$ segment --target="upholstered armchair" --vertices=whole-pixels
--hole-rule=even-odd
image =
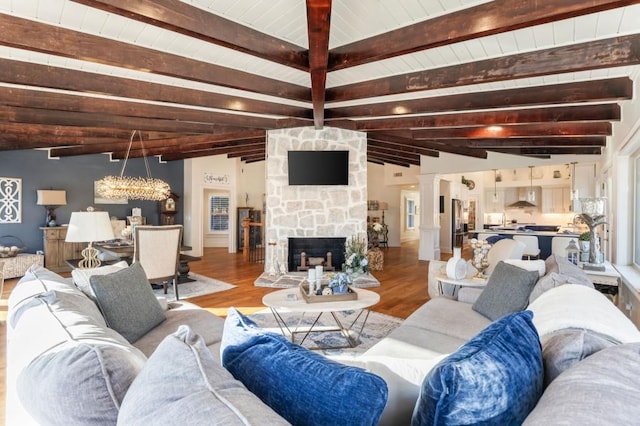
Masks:
[[[136,226],[135,231],[135,241],[134,262],[139,262],[143,268],[150,283],[155,284],[161,284],[164,289],[164,293],[167,294],[167,287],[170,282],[173,284],[175,299],[179,300],[178,289],[178,283],[177,279],[183,228],[182,225],[169,225],[167,226]]]

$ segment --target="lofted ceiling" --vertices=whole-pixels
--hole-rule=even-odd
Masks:
[[[145,150],[136,140],[128,157],[156,155],[167,161],[222,154],[249,162],[265,160],[265,130],[303,126],[347,128],[368,133],[368,161],[380,164],[419,165],[421,156],[438,157],[442,152],[483,159],[491,152],[536,158],[551,158],[556,155],[600,155],[623,108],[633,100],[632,77],[638,75],[640,55],[640,1],[568,0],[513,1],[435,0],[187,0],[0,0],[0,150],[48,149],[53,158],[109,152],[115,158],[125,158],[132,130],[141,130]]]

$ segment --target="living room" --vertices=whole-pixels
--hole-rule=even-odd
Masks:
[[[427,278],[430,261],[448,258],[451,245],[442,236],[441,195],[486,207],[488,197],[501,190],[495,175],[518,174],[519,187],[527,188],[529,166],[535,183],[539,169],[551,180],[556,169],[565,179],[572,163],[590,170],[589,179],[578,179],[581,196],[606,197],[606,222],[602,243],[606,259],[620,274],[618,308],[638,326],[640,322],[640,215],[637,201],[640,197],[640,73],[638,57],[640,2],[511,2],[505,1],[427,2],[412,0],[391,6],[385,2],[266,2],[121,2],[56,0],[47,3],[6,1],[0,6],[3,29],[0,74],[2,98],[1,176],[19,187],[19,215],[1,216],[0,235],[17,236],[29,252],[43,251],[47,209],[37,201],[37,190],[65,190],[66,204],[55,207],[57,225],[68,223],[71,213],[92,206],[122,220],[138,207],[150,224],[161,224],[158,201],[100,202],[94,183],[108,175],[151,176],[165,180],[178,198],[175,220],[184,226],[184,241],[202,261],[192,263],[192,271],[235,284],[240,288],[196,299],[201,308],[224,317],[232,304],[246,312],[263,309],[262,298],[269,290],[252,285],[266,265],[243,263],[237,252],[235,209],[250,206],[266,213],[267,238],[283,240],[291,229],[307,227],[306,223],[277,223],[296,214],[292,200],[280,198],[284,170],[271,180],[274,140],[282,136],[306,132],[322,135],[313,142],[341,143],[358,160],[357,187],[331,206],[340,219],[331,224],[333,233],[363,233],[369,217],[382,217],[390,232],[384,270],[374,274],[384,285],[374,290],[382,300],[373,310],[403,319],[427,304]],[[221,234],[207,232],[207,201],[215,193],[229,196],[229,232]],[[312,228],[323,229],[333,213],[322,210]],[[133,130],[141,129],[145,144],[126,144]],[[315,189],[304,195],[307,202],[329,199]],[[367,211],[368,201],[376,200],[389,209]],[[477,208],[475,225],[485,225],[485,209]],[[529,222],[522,211],[503,218]],[[10,279],[3,295],[3,303],[18,280]],[[406,225],[408,213],[414,214],[413,228]],[[354,208],[351,216],[345,213],[345,203]],[[473,191],[462,181],[474,181]],[[16,205],[13,194],[7,204]]]

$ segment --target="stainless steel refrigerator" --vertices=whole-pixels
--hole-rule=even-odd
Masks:
[[[452,208],[451,212],[452,216],[451,220],[452,236],[451,240],[452,244],[452,249],[455,247],[462,247],[464,238],[464,227],[463,208],[463,204],[462,200],[456,199],[452,199]]]

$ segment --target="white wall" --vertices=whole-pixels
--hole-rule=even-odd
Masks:
[[[229,192],[232,196],[230,198],[230,211],[229,232],[226,237],[228,250],[233,253],[233,231],[236,227],[235,212],[237,207],[236,198],[232,195],[237,193],[236,186],[237,182],[235,161],[228,160],[226,156],[220,155],[216,156],[206,157],[185,160],[184,173],[184,189],[185,193],[184,206],[184,241],[186,245],[192,246],[191,254],[198,256],[203,255],[204,235],[202,231],[202,224],[205,219],[203,215],[206,189],[216,189]]]

